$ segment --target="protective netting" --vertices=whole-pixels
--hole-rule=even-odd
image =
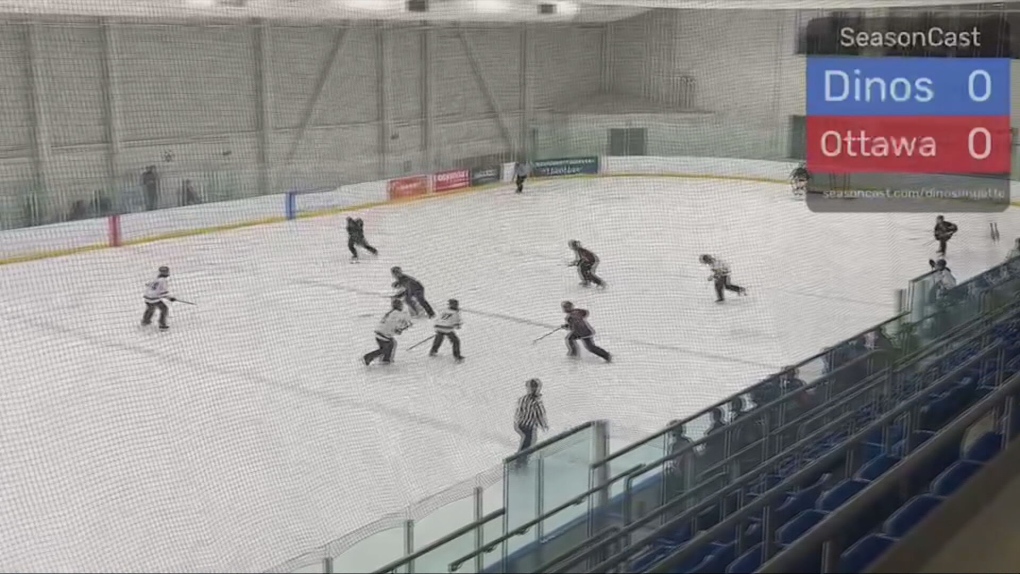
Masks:
[[[472,23],[169,21],[46,18],[0,22],[0,229],[8,230],[349,184],[454,169],[487,168],[518,160],[607,156],[704,157],[724,166],[734,158],[786,161],[804,156],[804,55],[813,41],[806,23],[823,12],[656,10],[617,7],[575,23]],[[416,415],[364,398],[376,390],[332,377],[294,383],[296,369],[309,365],[328,375],[337,363],[335,341],[371,341],[371,325],[330,314],[337,308],[374,305],[387,282],[384,271],[369,287],[339,288],[333,252],[338,229],[312,226],[290,235],[273,235],[274,249],[260,248],[258,230],[227,241],[216,235],[3,269],[5,334],[0,336],[10,396],[0,400],[0,474],[19,486],[23,504],[0,516],[0,569],[258,569],[287,558],[295,540],[327,542],[356,531],[366,539],[404,531],[404,519],[421,520],[448,506],[458,526],[473,518],[472,488],[494,489],[499,472],[484,473],[415,507],[411,504],[437,491],[413,462],[427,455],[401,445],[405,435],[372,437],[388,474],[373,475],[384,491],[358,508],[390,517],[374,532],[339,503],[350,469],[344,442],[406,415],[409,421],[457,404],[492,426],[507,426],[508,414],[470,411],[484,397],[444,387],[431,374],[429,392],[402,397]],[[207,295],[199,309],[220,308],[220,315],[176,308],[171,323],[186,334],[168,343],[135,333],[143,284],[165,262],[186,293]],[[207,532],[243,529],[285,503],[294,503],[285,516],[267,526],[284,540],[247,539],[236,548],[215,548]],[[58,253],[82,248],[80,232],[58,225],[44,229],[45,251]],[[120,530],[138,535],[129,541],[80,542],[111,525],[81,510],[113,509]],[[255,508],[234,514],[168,502],[165,492],[209,494],[220,509]],[[516,446],[499,428],[481,437],[493,464]],[[456,451],[462,428],[435,419],[437,450]],[[444,269],[459,268],[465,248],[482,248],[478,237],[463,236],[441,259]],[[387,215],[369,223],[379,236],[406,234],[401,217]],[[684,399],[708,407],[716,391],[693,385]],[[315,559],[348,551],[357,540],[347,537],[327,546]],[[275,492],[261,492],[247,481],[254,472],[278,482]],[[153,235],[173,234],[175,219],[159,216],[151,221]],[[541,221],[550,238],[559,232],[563,218],[554,213]],[[539,249],[530,244],[501,256],[516,263]],[[106,242],[103,223],[86,230],[89,245]],[[66,501],[69,506],[32,507],[37,486],[47,501]],[[452,468],[478,462],[454,453],[442,461]],[[36,549],[33,541],[47,533],[56,549]],[[306,245],[297,257],[281,255],[284,245]],[[144,507],[161,520],[131,522]],[[154,454],[158,464],[117,466]],[[711,207],[719,217],[742,208],[733,204]],[[318,483],[294,482],[314,466]],[[486,236],[510,237],[507,227],[488,229]],[[497,379],[508,365],[478,375]],[[250,409],[234,408],[254,396],[260,401]],[[849,180],[832,178],[833,188],[849,187]],[[431,253],[424,239],[414,257]],[[498,396],[510,406],[516,389]],[[175,559],[146,564],[152,554]],[[215,519],[196,530],[207,510]],[[234,356],[215,355],[215,349],[235,349]],[[272,293],[268,281],[288,283]],[[461,222],[441,219],[438,230]],[[821,370],[821,358],[804,375]],[[18,244],[16,233],[0,243]],[[716,230],[707,224],[691,234]],[[282,439],[276,429],[295,430]]]

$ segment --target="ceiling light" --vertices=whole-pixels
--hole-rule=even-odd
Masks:
[[[509,7],[505,1],[501,0],[473,0],[473,6],[476,11],[484,13],[496,13],[508,11]]]
[[[560,1],[562,2],[556,2],[557,8],[557,14],[565,16],[573,16],[577,14],[579,10],[579,6],[573,2]]]
[[[356,10],[376,11],[399,10],[403,4],[399,1],[391,0],[342,0],[341,5],[348,8]]]

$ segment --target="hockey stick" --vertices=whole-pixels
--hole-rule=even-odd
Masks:
[[[434,339],[436,335],[433,335],[415,344],[408,348],[408,351],[412,350],[417,347]]]
[[[552,335],[557,332],[563,330],[563,327],[557,327],[557,328],[549,332],[534,340],[533,340],[532,344],[535,344],[540,341]]]
[[[175,299],[174,302],[180,303],[192,306],[197,306],[197,304],[195,303],[184,300],[179,299]]]

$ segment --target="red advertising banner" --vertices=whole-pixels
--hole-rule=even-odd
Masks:
[[[433,175],[433,192],[441,192],[465,188],[471,186],[471,174],[469,170],[455,170],[437,173]]]
[[[428,184],[428,176],[415,176],[391,180],[387,184],[388,195],[390,200],[397,200],[411,198],[427,194]]]

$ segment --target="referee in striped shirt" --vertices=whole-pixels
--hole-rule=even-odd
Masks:
[[[521,438],[520,446],[518,452],[526,451],[534,444],[538,427],[548,430],[545,410],[541,395],[541,380],[534,378],[527,381],[526,386],[528,392],[518,400],[515,418],[515,427]],[[517,466],[523,466],[527,464],[527,456],[523,456],[517,459]]]

